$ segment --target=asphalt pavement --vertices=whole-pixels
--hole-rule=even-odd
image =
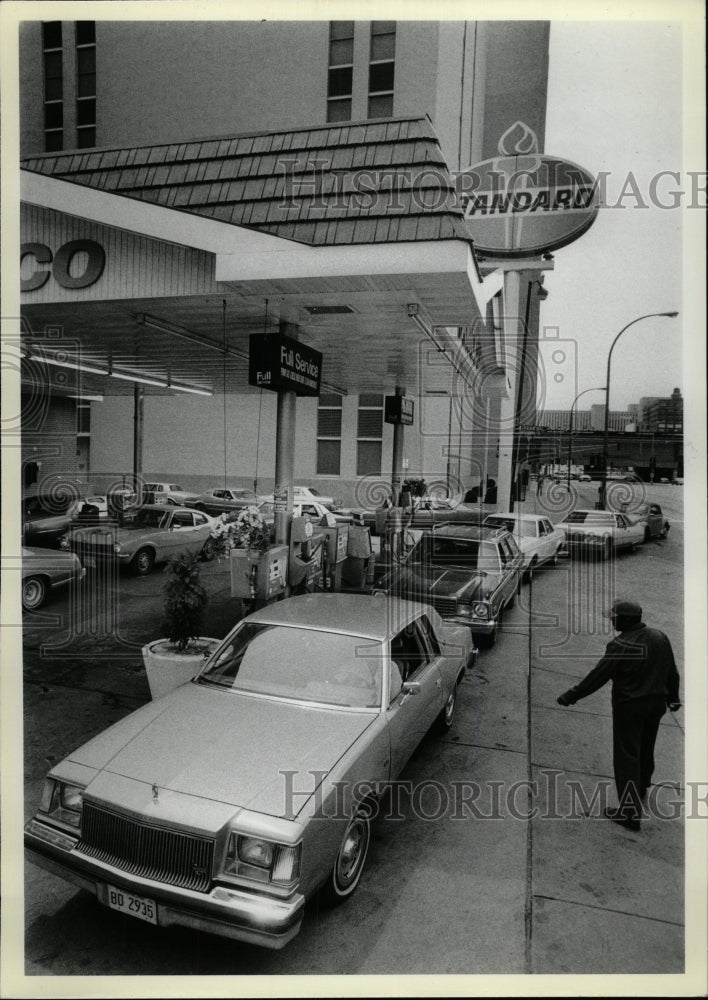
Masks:
[[[354,898],[332,912],[309,904],[301,933],[284,951],[272,953],[192,932],[151,927],[99,907],[90,897],[31,865],[26,865],[26,971],[28,975],[283,974],[515,974],[680,973],[684,966],[684,783],[682,714],[664,716],[658,739],[653,812],[636,834],[598,817],[602,804],[614,805],[609,686],[568,709],[556,705],[556,697],[593,667],[611,636],[600,613],[617,595],[640,601],[646,622],[667,631],[683,671],[683,534],[681,489],[657,486],[650,495],[663,505],[673,525],[668,539],[654,541],[598,567],[568,558],[536,574],[507,615],[495,648],[481,651],[477,666],[465,676],[453,729],[443,738],[426,737],[404,772],[403,820],[377,819],[364,878]],[[94,605],[73,618],[67,599],[55,600],[39,614],[24,616],[25,816],[35,812],[45,771],[71,749],[149,699],[139,648],[159,634],[162,579],[159,571],[147,577],[108,580],[111,599],[87,585]],[[204,580],[211,596],[205,634],[223,636],[236,618],[225,563],[204,565]],[[567,503],[559,490],[540,499],[530,490],[523,507],[561,520]],[[597,485],[580,483],[576,506],[593,506]]]

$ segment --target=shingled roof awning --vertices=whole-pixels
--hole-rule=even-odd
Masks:
[[[179,284],[168,293],[137,292],[126,279],[71,295],[45,287],[23,296],[23,312],[34,330],[57,323],[79,340],[86,355],[102,364],[118,357],[124,368],[133,366],[159,379],[169,363],[170,378],[221,391],[240,391],[247,387],[244,359],[248,334],[262,330],[265,310],[271,323],[284,319],[299,325],[302,339],[324,353],[327,381],[362,392],[415,381],[420,327],[411,321],[410,304],[417,304],[432,326],[461,326],[478,322],[499,284],[497,275],[482,280],[454,193],[454,186],[429,119],[413,118],[133,148],[42,155],[23,161],[22,192],[27,206],[26,239],[36,240],[47,220],[82,220],[105,233],[121,230],[171,254],[176,244],[202,256],[199,268],[212,271],[198,288]],[[163,322],[163,334],[141,335],[140,317],[147,314]],[[217,373],[214,362],[225,343],[227,357]],[[228,325],[224,332],[224,295],[228,302]],[[110,385],[106,392],[130,388]]]
[[[469,240],[454,194],[454,185],[430,120],[426,117],[335,126],[180,143],[37,156],[22,161],[22,169],[267,233],[313,246],[461,239]]]

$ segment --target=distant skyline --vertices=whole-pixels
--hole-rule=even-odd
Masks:
[[[652,203],[652,180],[663,171],[680,172],[681,180],[664,175],[656,181],[654,202],[673,203],[671,192],[687,185],[682,159],[682,27],[680,23],[624,21],[566,22],[551,20],[547,125],[545,152],[562,156],[589,169],[595,175],[607,172],[607,204],[614,207],[602,208],[592,228],[574,243],[555,252],[555,270],[545,275],[549,297],[541,305],[541,331],[557,328],[560,338],[577,344],[577,378],[571,373],[570,357],[560,373],[551,358],[558,345],[540,346],[547,373],[538,406],[550,409],[568,409],[577,391],[604,384],[607,355],[613,337],[631,320],[646,313],[682,310],[682,212]],[[622,410],[642,396],[669,396],[675,386],[684,391],[682,368],[682,318],[644,320],[625,333],[613,352],[609,409]],[[605,401],[600,391],[581,400],[582,408]],[[554,374],[562,374],[562,381],[554,381]]]

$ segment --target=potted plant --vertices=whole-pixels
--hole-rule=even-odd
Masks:
[[[152,700],[162,696],[193,677],[220,640],[201,636],[208,595],[200,579],[200,567],[196,556],[180,555],[171,558],[166,567],[167,580],[164,588],[165,602],[164,607],[166,637],[152,642],[143,647],[143,656]]]

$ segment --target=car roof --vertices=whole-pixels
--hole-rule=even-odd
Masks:
[[[443,522],[433,527],[432,531],[423,532],[427,534],[444,535],[450,537],[464,538],[474,540],[492,540],[509,533],[504,528],[465,523]]]
[[[247,620],[272,624],[295,625],[380,640],[388,639],[419,614],[426,605],[385,595],[349,594],[334,593],[330,594],[313,594],[289,598],[271,605],[250,615]]]
[[[502,512],[495,512],[487,515],[487,518],[493,517],[497,517],[509,520],[513,519],[514,520],[526,522],[537,522],[548,519],[546,515],[527,514],[525,513],[522,514]]]

